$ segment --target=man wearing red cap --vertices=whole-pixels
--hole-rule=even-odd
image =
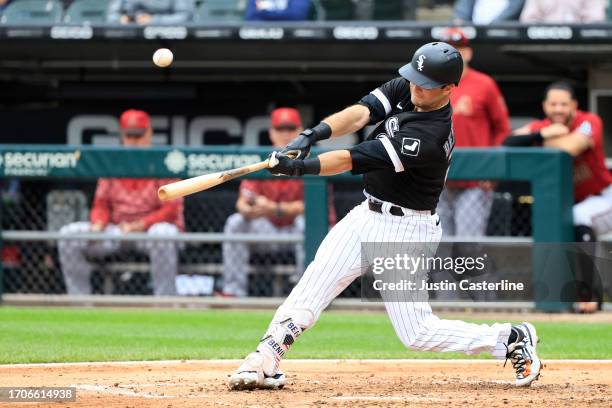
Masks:
[[[161,203],[157,197],[157,190],[162,185],[175,180],[161,179],[102,178],[98,180],[89,222],[77,222],[65,226],[59,231],[64,234],[91,232],[104,232],[108,234],[119,235],[134,232],[145,232],[152,236],[166,235],[174,235],[184,228],[182,199]],[[68,294],[79,295],[88,294],[92,292],[90,278],[92,267],[87,260],[87,256],[106,256],[130,245],[130,241],[110,241],[60,240],[58,244],[59,256]],[[177,249],[175,242],[163,240],[152,241],[133,242],[135,249],[148,253],[151,263],[151,272],[155,295],[175,295],[175,279],[178,263]],[[120,116],[120,128],[123,145],[127,147],[144,148],[151,146],[152,132],[149,115],[145,111],[127,110]]]
[[[277,180],[243,180],[240,185],[239,197],[235,206],[238,212],[228,217],[223,231],[228,234],[245,233],[258,233],[271,236],[280,233],[304,233],[304,219],[303,184],[302,180],[279,179]],[[248,276],[250,248],[248,244],[240,242],[224,242],[223,247],[223,294],[231,296],[247,296]],[[274,110],[271,115],[270,140],[275,148],[281,148],[298,136],[303,129],[300,114],[296,109],[283,107]],[[302,244],[295,245],[296,273],[295,278],[299,278],[304,272],[304,249]],[[259,244],[251,249],[262,251],[279,249],[277,244]],[[335,220],[335,214],[330,212],[330,224]]]

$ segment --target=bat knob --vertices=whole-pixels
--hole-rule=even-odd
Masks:
[[[277,153],[275,150],[270,156],[268,160],[268,167],[271,168],[272,168],[278,165],[279,164],[279,160],[276,157]]]

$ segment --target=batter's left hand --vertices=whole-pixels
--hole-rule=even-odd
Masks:
[[[267,168],[271,173],[275,175],[298,176],[303,176],[303,160],[292,159],[289,157],[281,153],[274,151],[269,157],[270,161],[276,160],[278,163],[273,167]]]

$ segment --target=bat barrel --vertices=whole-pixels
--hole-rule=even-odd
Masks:
[[[205,190],[225,182],[250,173],[267,168],[269,164],[268,160],[231,170],[194,177],[161,186],[158,190],[158,197],[161,201],[165,201],[178,198]]]
[[[164,185],[158,189],[158,198],[163,201],[166,201],[186,196],[201,191],[219,184],[224,181],[219,177],[219,173],[209,175],[205,175],[187,179]]]
[[[158,198],[162,201],[166,201],[171,199],[172,198],[170,194],[170,193],[166,187],[167,186],[163,186],[158,189]]]

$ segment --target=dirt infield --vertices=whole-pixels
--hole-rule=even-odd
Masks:
[[[501,361],[381,360],[377,361],[339,360],[287,360],[282,364],[288,376],[288,386],[280,391],[231,392],[226,388],[225,381],[228,373],[236,367],[238,361],[207,361],[132,363],[94,363],[16,366],[0,366],[0,385],[5,386],[77,386],[77,401],[45,404],[19,403],[19,407],[37,406],[62,407],[163,407],[290,407],[330,406],[349,407],[380,406],[448,406],[493,407],[515,406],[544,407],[570,406],[581,407],[610,406],[612,395],[612,362],[566,361],[547,362],[541,379],[528,389],[517,389],[511,385],[512,371],[508,366],[503,370]]]

